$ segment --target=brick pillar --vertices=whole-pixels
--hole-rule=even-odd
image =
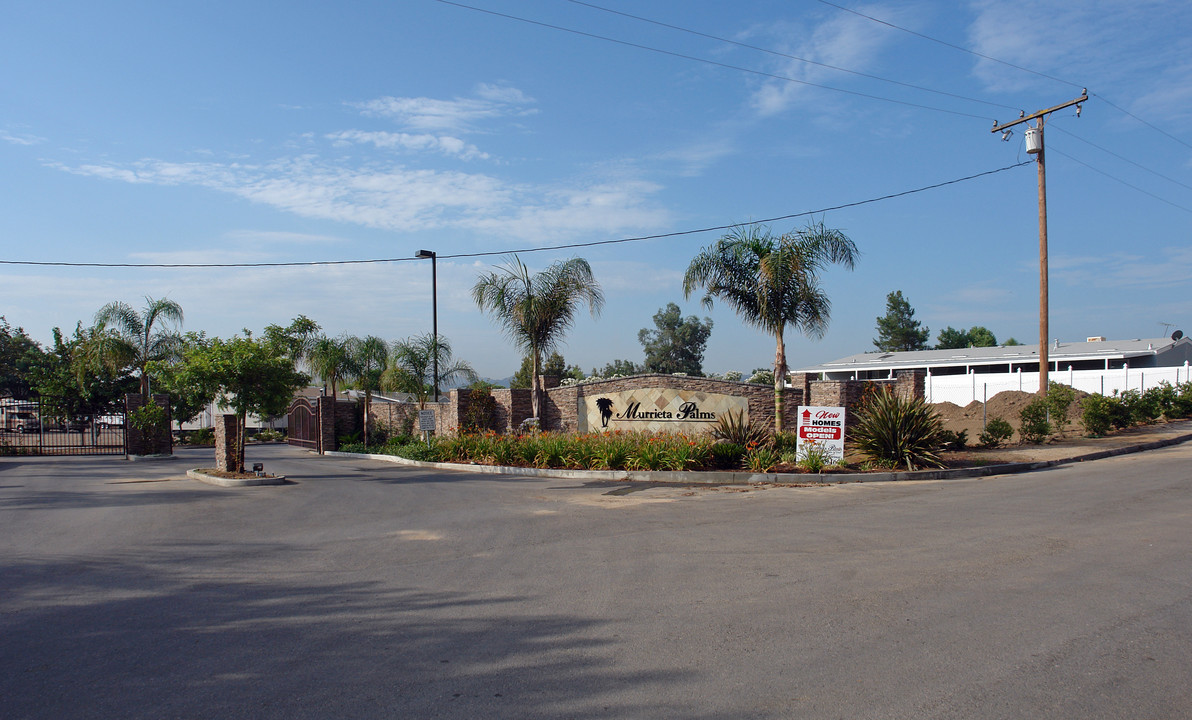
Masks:
[[[140,394],[126,394],[125,399],[125,408],[126,412],[124,428],[126,435],[126,451],[131,455],[172,454],[171,420],[168,394],[153,394],[150,401],[165,410],[165,420],[163,424],[144,431],[134,426],[130,419],[131,414],[146,404],[145,397]]]
[[[817,405],[818,403],[812,402],[811,384],[812,380],[812,374],[808,373],[790,373],[792,387],[802,392],[802,405],[809,406]]]
[[[335,432],[336,408],[335,398],[320,396],[317,400],[317,407],[319,435],[317,450],[320,454],[337,449]]]
[[[223,471],[232,471],[238,468],[237,433],[237,416],[233,414],[222,414],[215,417],[215,439],[216,469]]]
[[[903,370],[896,373],[895,391],[903,400],[925,399],[925,386],[926,370]]]

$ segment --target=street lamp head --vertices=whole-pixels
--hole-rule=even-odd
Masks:
[[[425,259],[432,259],[436,257],[436,253],[435,252],[423,249],[418,251],[415,256],[416,258]]]

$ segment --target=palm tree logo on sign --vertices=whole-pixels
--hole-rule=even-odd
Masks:
[[[596,403],[601,415],[601,422],[602,428],[607,428],[609,420],[610,420],[613,414],[613,403],[611,399],[604,397],[596,399]]]

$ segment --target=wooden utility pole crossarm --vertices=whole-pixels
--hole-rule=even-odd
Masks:
[[[1079,98],[1021,117],[1011,122],[999,124],[995,121],[991,132],[1004,132],[1003,139],[1008,139],[1011,127],[1035,120],[1035,126],[1027,131],[1027,152],[1036,155],[1038,174],[1039,255],[1040,259],[1040,306],[1038,359],[1039,363],[1039,395],[1046,395],[1048,387],[1049,360],[1048,356],[1049,328],[1049,280],[1045,158],[1043,128],[1048,114],[1076,105],[1078,118],[1080,113],[1080,104],[1088,100],[1087,88]]]

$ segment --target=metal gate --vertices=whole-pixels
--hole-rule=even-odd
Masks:
[[[317,405],[304,398],[297,398],[292,403],[288,411],[287,444],[303,447],[317,451],[321,451],[319,417]]]
[[[125,421],[126,413],[123,407],[106,408],[99,412],[83,414],[71,407],[76,404],[65,398],[41,397],[24,400],[6,399],[0,402],[0,453],[14,455],[121,455],[126,453]]]

